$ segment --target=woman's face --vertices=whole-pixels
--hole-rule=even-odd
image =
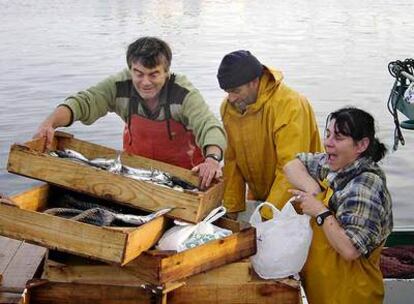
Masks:
[[[368,138],[364,138],[358,142],[354,142],[353,138],[349,136],[344,135],[335,131],[335,119],[331,119],[326,130],[326,135],[324,141],[325,150],[328,155],[328,165],[332,171],[337,171],[342,169],[349,165],[359,158],[360,154],[364,152],[368,146],[369,141]]]

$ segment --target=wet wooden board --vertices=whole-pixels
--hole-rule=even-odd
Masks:
[[[0,272],[2,275],[2,280],[0,284],[0,304],[11,303],[26,303],[25,294],[26,283],[34,277],[40,266],[46,254],[46,249],[23,242],[3,237],[0,237]]]
[[[167,219],[161,216],[141,226],[131,228],[101,227],[75,221],[43,213],[42,212],[53,196],[59,195],[60,188],[44,185],[40,185],[11,197],[16,206],[0,203],[0,235],[28,241],[49,248],[56,249],[120,265],[125,264],[137,257],[142,252],[152,247],[158,240],[165,229]]]
[[[191,222],[199,222],[213,209],[221,204],[224,188],[223,182],[216,183],[207,190],[194,193],[182,192],[158,185],[132,179],[93,167],[68,160],[51,156],[44,152],[44,140],[40,139],[30,141],[22,145],[16,143],[11,147],[8,160],[7,169],[10,172],[55,184],[76,191],[114,201],[130,206],[149,211],[155,211],[162,208],[171,207],[177,207],[168,216]],[[103,146],[79,140],[68,134],[60,132],[56,132],[53,146],[60,150],[71,149],[79,152],[89,159],[100,158],[116,158],[118,151]],[[152,169],[158,169],[180,178],[192,184],[198,184],[198,177],[188,170],[142,157],[131,155],[127,153],[121,153],[122,163],[130,167]]]

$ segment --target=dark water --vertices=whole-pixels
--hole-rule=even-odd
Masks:
[[[218,88],[215,76],[219,62],[224,54],[235,49],[249,49],[264,63],[282,70],[289,85],[306,95],[312,102],[321,128],[328,113],[345,105],[356,105],[372,113],[377,119],[380,138],[387,144],[392,144],[392,120],[386,109],[386,103],[393,81],[387,70],[388,61],[413,57],[414,2],[397,0],[304,1],[199,1],[195,0],[159,1],[18,1],[0,0],[0,119],[0,191],[9,194],[18,192],[35,182],[9,174],[5,170],[9,146],[15,142],[23,142],[30,139],[39,123],[69,94],[88,87],[125,66],[124,54],[128,44],[141,35],[158,36],[168,41],[173,49],[173,71],[185,73],[204,95],[214,113],[219,116],[219,107],[223,94]],[[414,131],[405,132],[407,144],[395,153],[389,154],[384,163],[394,201],[394,213],[397,226],[413,225],[414,209],[412,200],[414,179]],[[88,128],[78,123],[67,130],[79,138],[116,148],[121,148],[122,124],[116,116],[109,115]]]

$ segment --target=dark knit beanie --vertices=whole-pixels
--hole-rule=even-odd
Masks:
[[[238,87],[247,83],[262,75],[263,67],[256,57],[252,55],[249,51],[245,50],[239,50],[230,53],[224,56],[219,67],[217,76],[220,88],[224,90]]]

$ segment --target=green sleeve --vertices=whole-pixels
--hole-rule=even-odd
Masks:
[[[183,102],[182,111],[182,118],[187,128],[193,132],[195,136],[197,144],[204,152],[207,145],[215,145],[221,148],[222,152],[224,153],[226,146],[226,135],[221,123],[210,110],[198,90],[193,90],[188,93]]]
[[[63,104],[67,106],[71,109],[73,115],[72,123],[75,121],[80,121],[87,125],[94,123],[97,119],[104,116],[109,112],[114,112],[116,107],[115,103],[116,95],[116,82],[126,75],[126,70],[125,70],[118,74],[107,78],[95,85],[83,91],[81,91],[74,95],[67,97]]]

